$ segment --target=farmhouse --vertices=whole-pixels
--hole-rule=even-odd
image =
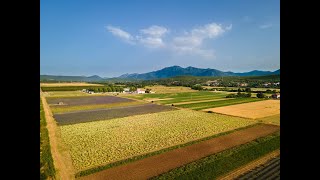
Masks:
[[[137,89],[136,93],[140,94],[144,94],[146,92],[144,90],[138,89]]]
[[[127,93],[130,92],[130,88],[124,88],[123,91],[123,93]]]
[[[219,84],[218,80],[213,80],[215,81],[208,81],[205,83],[209,86],[218,86]]]
[[[274,93],[276,94],[272,94],[272,98],[277,99],[281,98],[280,97],[280,94],[278,93]]]
[[[248,86],[248,83],[240,83],[241,88],[242,87],[244,87]]]
[[[63,102],[59,102],[58,105],[63,105],[64,103]]]

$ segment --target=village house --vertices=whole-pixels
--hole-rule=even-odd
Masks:
[[[215,81],[208,81],[205,83],[209,86],[218,86],[219,84],[218,80],[213,80]]]
[[[124,88],[123,91],[123,93],[129,93],[130,92],[130,88]]]
[[[248,83],[240,83],[241,88],[242,87],[244,87],[248,86]]]
[[[137,89],[136,93],[139,94],[144,94],[145,92],[145,90]]]
[[[274,93],[274,95],[273,93],[271,97],[274,99],[280,99],[280,93]]]

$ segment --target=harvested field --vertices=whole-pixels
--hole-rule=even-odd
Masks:
[[[233,105],[229,106],[215,108],[205,109],[202,111],[210,111],[223,114],[229,115],[236,116],[253,119],[263,118],[269,116],[280,114],[280,101],[276,100],[266,100],[264,101],[254,102],[242,104]]]
[[[268,123],[278,125],[280,125],[280,114],[276,114],[278,115],[269,116],[262,118],[256,119],[259,121],[264,123]]]
[[[155,113],[114,119],[106,121],[100,121],[63,126],[60,127],[66,144],[68,144],[75,168],[78,172],[84,170],[102,165],[105,165],[113,162],[156,151],[166,148],[214,135],[255,124],[255,122],[247,119],[240,118],[216,114],[212,114],[188,110],[178,110],[174,111]]]
[[[194,109],[195,110],[199,110],[211,108],[218,107],[227,106],[237,104],[247,103],[251,102],[260,101],[262,100],[258,98],[239,98],[231,99],[225,98],[227,99],[223,101],[207,102],[195,103],[189,104],[177,105],[177,107],[188,108]]]
[[[51,91],[47,92],[43,92],[43,95],[46,97],[65,97],[80,96],[90,96],[91,94],[86,93],[79,91]]]
[[[156,104],[143,104],[141,105],[129,106],[105,109],[101,109],[91,110],[72,112],[59,114],[55,114],[54,117],[55,118],[59,125],[67,125],[81,123],[89,122],[93,121],[106,120],[116,118],[120,118],[130,116],[143,114],[154,113],[163,111],[167,111],[176,110],[176,109],[171,107],[158,105]]]
[[[99,109],[113,108],[118,107],[130,106],[142,104],[146,104],[146,102],[138,101],[130,101],[132,102],[127,102],[113,103],[105,104],[89,105],[71,106],[51,106],[51,109],[54,114],[57,113],[62,113],[78,111],[88,110]]]
[[[72,86],[104,86],[100,84],[82,83],[40,83],[40,87],[57,87]]]
[[[86,97],[78,97],[60,98],[54,98],[48,97],[47,100],[50,105],[56,105],[60,102],[64,102],[62,106],[67,106],[84,105],[88,105],[105,104],[114,103],[125,102],[129,102],[133,101],[133,100],[125,98],[122,98],[114,96],[94,96],[90,97],[84,96]]]
[[[196,144],[182,148],[173,150],[162,154],[157,155],[147,158],[128,164],[109,169],[87,176],[81,178],[82,180],[89,179],[126,179],[130,176],[130,179],[148,179],[166,172],[170,170],[187,164],[197,160],[204,157],[217,153],[227,149],[247,143],[257,138],[266,136],[279,130],[279,126],[267,125],[259,125],[246,129],[234,132],[230,134],[212,139]]]

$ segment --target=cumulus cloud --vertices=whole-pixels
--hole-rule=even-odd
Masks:
[[[260,29],[264,29],[271,28],[273,25],[269,23],[268,24],[264,24],[259,26]]]
[[[114,35],[124,40],[129,41],[131,42],[133,39],[133,38],[130,33],[127,32],[123,30],[118,27],[111,26],[107,26],[106,29]]]
[[[146,29],[141,29],[140,32],[142,32],[144,34],[154,37],[161,37],[168,32],[168,29],[167,28],[155,25],[152,26]]]
[[[212,24],[208,24],[193,29],[189,32],[186,32],[184,36],[180,36],[173,38],[173,49],[179,53],[191,53],[200,55],[206,58],[213,58],[214,54],[213,50],[203,48],[204,40],[209,39],[213,39],[219,36],[225,32],[226,31],[231,30],[232,26],[232,24],[227,27],[224,28],[222,25],[214,23],[210,23]]]
[[[134,37],[129,33],[117,27],[111,26],[107,26],[108,31],[114,35],[122,39],[136,44],[140,44],[146,47],[151,48],[165,48],[169,50],[178,54],[192,54],[199,55],[205,58],[214,58],[214,50],[205,48],[205,40],[213,39],[232,29],[232,24],[225,27],[220,24],[214,23],[210,23],[205,25],[196,27],[189,31],[185,31],[179,35],[171,36],[171,38],[166,41],[164,40],[164,36],[170,32],[166,27],[161,26],[153,25],[147,28],[141,29],[139,34]]]
[[[151,48],[158,48],[165,47],[166,45],[162,39],[165,34],[168,33],[168,29],[164,27],[155,25],[153,25],[148,28],[140,30],[141,34],[141,36],[137,36],[137,38],[141,44],[142,43],[145,46]]]

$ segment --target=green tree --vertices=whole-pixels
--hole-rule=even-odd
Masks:
[[[264,98],[265,96],[262,92],[258,92],[260,93],[257,93],[257,97],[260,98]]]

